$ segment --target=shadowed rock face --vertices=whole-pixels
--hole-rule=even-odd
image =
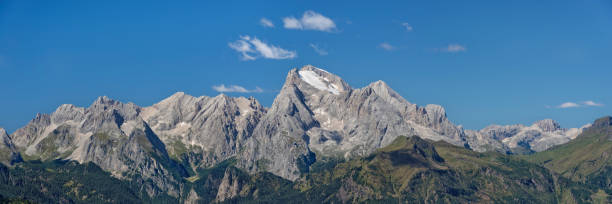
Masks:
[[[0,162],[8,166],[10,166],[18,162],[22,161],[21,155],[20,154],[15,147],[10,137],[7,133],[3,128],[0,128],[0,137],[1,141],[0,146]]]
[[[612,117],[610,116],[605,116],[594,121],[593,125],[592,125],[584,130],[585,133],[592,134],[597,134],[602,135],[607,138],[608,141],[612,141]]]
[[[611,126],[612,126],[612,117],[608,116],[597,119],[594,123],[593,122],[592,129],[603,128],[607,128]]]

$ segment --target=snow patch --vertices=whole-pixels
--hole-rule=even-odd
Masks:
[[[322,90],[330,92],[333,94],[338,95],[340,92],[337,86],[333,84],[326,78],[321,76],[315,72],[314,71],[306,70],[302,70],[298,72],[298,73],[301,79],[310,85],[320,90]]]

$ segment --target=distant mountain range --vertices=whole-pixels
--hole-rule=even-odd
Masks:
[[[80,189],[76,182],[88,180],[77,176],[87,169],[111,183],[128,189],[125,199],[192,203],[197,202],[233,202],[299,200],[306,202],[367,202],[372,201],[423,202],[506,202],[536,201],[545,203],[571,200],[588,202],[607,198],[612,188],[587,182],[584,178],[591,176],[608,179],[607,146],[591,148],[598,153],[588,160],[606,160],[596,164],[589,163],[582,157],[572,157],[575,151],[592,151],[582,143],[607,144],[611,140],[583,141],[589,135],[599,134],[611,125],[600,121],[578,128],[565,129],[551,119],[537,121],[531,125],[492,125],[481,130],[467,130],[450,122],[443,107],[436,105],[417,106],[404,99],[384,82],[378,81],[356,90],[339,77],[324,70],[309,65],[289,72],[283,86],[270,108],[263,107],[255,98],[230,97],[223,94],[213,97],[195,97],[179,92],[149,107],[140,107],[132,103],[124,103],[101,96],[88,108],[65,104],[50,114],[39,114],[25,126],[9,135],[1,128],[0,160],[5,165],[3,185],[15,185],[14,181],[24,181],[22,190],[0,188],[1,198],[44,202],[61,199],[74,202],[120,202],[125,200],[113,198],[111,191],[94,190],[85,197],[72,191]],[[67,172],[52,175],[69,180],[59,186],[52,181],[27,178],[30,174],[48,174],[44,169]],[[38,188],[24,183],[38,183],[54,194],[30,194]],[[586,165],[596,165],[586,172],[572,168],[584,169]],[[55,195],[63,192],[65,197]]]

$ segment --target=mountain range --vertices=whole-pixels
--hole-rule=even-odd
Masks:
[[[0,160],[5,167],[5,179],[19,180],[14,171],[35,172],[39,169],[62,169],[66,172],[80,172],[88,169],[134,192],[131,196],[156,200],[167,199],[178,202],[246,202],[252,198],[263,200],[301,199],[312,202],[355,202],[378,201],[419,202],[526,201],[533,199],[543,202],[566,200],[593,201],[592,195],[603,195],[599,190],[612,191],[609,186],[592,187],[584,178],[596,174],[608,178],[607,159],[600,164],[582,163],[566,164],[568,160],[585,161],[571,156],[576,143],[610,125],[599,120],[584,127],[565,129],[552,119],[539,120],[530,125],[492,125],[480,130],[468,130],[448,120],[444,107],[432,104],[420,106],[407,101],[381,80],[360,88],[353,88],[338,76],[308,64],[300,69],[290,70],[280,91],[269,108],[262,106],[255,98],[231,97],[223,94],[213,97],[204,96],[196,97],[179,92],[149,107],[116,101],[105,96],[97,98],[89,107],[78,107],[68,104],[61,105],[51,114],[39,114],[26,125],[10,134],[1,129]],[[609,157],[606,145],[596,159]],[[561,152],[569,159],[558,162],[555,152]],[[21,199],[31,198],[11,191],[4,191]],[[592,170],[581,172],[585,165],[600,165]],[[101,192],[95,199],[109,197]],[[77,196],[71,201],[88,201]],[[502,185],[505,189],[498,189],[492,185]],[[543,191],[547,196],[539,197]],[[524,196],[512,198],[514,194]],[[100,200],[112,202],[120,200]]]

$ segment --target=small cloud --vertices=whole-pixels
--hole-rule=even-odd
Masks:
[[[287,17],[283,18],[284,27],[287,29],[310,30],[315,30],[329,32],[336,30],[336,24],[331,19],[313,11],[309,10],[303,13],[302,19],[298,19],[294,17]]]
[[[384,43],[379,44],[379,47],[385,50],[390,51],[395,49],[395,47],[390,44],[386,42],[382,42]]]
[[[411,32],[413,31],[413,27],[408,23],[407,22],[404,22],[400,24],[405,28],[407,32]]]
[[[566,102],[564,103],[560,104],[562,105],[557,106],[557,108],[563,108],[561,109],[567,108],[571,108],[580,107],[580,105],[576,103],[572,102]]]
[[[291,59],[297,57],[296,52],[287,50],[274,45],[270,45],[262,41],[255,37],[245,36],[241,36],[238,41],[228,43],[229,47],[242,54],[242,60],[254,60],[260,57],[268,59]]]
[[[593,101],[588,100],[590,101],[585,101],[584,100],[583,105],[588,106],[594,106],[601,107],[605,105],[601,103],[597,103]]]
[[[242,86],[234,85],[224,86],[226,85],[223,84],[215,86],[212,87],[215,91],[223,93],[235,92],[240,93],[262,93],[263,91],[264,90],[259,87],[255,87],[257,88],[250,90],[243,87]]]
[[[249,53],[253,53],[255,52],[252,47],[252,46],[248,41],[244,40],[239,40],[232,43],[229,43],[229,47],[241,53],[242,53],[242,59],[245,60],[253,60],[257,59],[255,57],[250,55]]]
[[[458,44],[450,44],[446,47],[441,49],[442,51],[447,52],[455,53],[460,52],[465,52],[466,50],[467,49],[463,46]]]
[[[274,26],[273,22],[270,20],[266,18],[261,18],[260,20],[260,24],[264,27],[268,27],[273,28]]]
[[[313,48],[315,52],[322,56],[328,55],[328,52],[325,50],[319,47],[319,45],[311,43],[308,45]]]
[[[284,27],[287,29],[303,29],[303,27],[299,20],[293,17],[287,17],[283,18]]]
[[[557,106],[555,106],[555,108],[566,109],[564,108],[568,108],[587,107],[600,107],[604,106],[604,104],[595,102],[590,100],[588,101],[584,101],[580,103],[572,102],[566,102],[561,104]],[[551,108],[550,106],[546,106],[547,108]]]

